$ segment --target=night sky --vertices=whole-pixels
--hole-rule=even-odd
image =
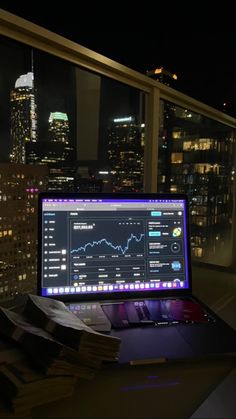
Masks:
[[[236,117],[236,67],[235,52],[236,34],[233,2],[226,1],[217,3],[209,0],[194,2],[181,1],[151,2],[139,7],[135,2],[128,1],[110,2],[103,0],[99,2],[82,2],[68,1],[60,5],[52,1],[44,6],[36,2],[24,4],[19,1],[7,1],[0,1],[0,7],[48,29],[134,69],[144,74],[148,70],[161,66],[178,75],[176,89],[221,110],[223,102],[228,101],[228,113]]]

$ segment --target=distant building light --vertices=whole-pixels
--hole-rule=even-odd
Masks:
[[[175,80],[177,80],[178,77],[177,76],[175,73],[172,73],[168,71],[162,67],[161,68],[157,68],[153,70],[149,71],[146,72],[147,76],[153,77],[154,76],[158,74],[162,74],[163,76],[167,76]]]
[[[142,123],[141,126],[143,129],[145,127],[145,123]]]
[[[121,118],[116,118],[112,120],[116,123],[123,122],[131,122],[133,118],[131,117],[123,117]]]
[[[156,69],[155,69],[154,73],[157,74],[159,74],[163,72],[163,68],[158,68]]]
[[[105,175],[109,174],[109,171],[99,171],[99,174],[104,174]]]
[[[26,87],[33,88],[33,84],[34,76],[32,72],[28,72],[27,74],[24,74],[19,77],[16,81],[15,84],[15,88]]]
[[[30,188],[25,190],[27,191],[25,192],[35,193],[39,192],[39,189],[37,188]]]
[[[66,113],[58,112],[51,112],[49,118],[49,122],[52,122],[54,120],[59,120],[68,121],[68,117]]]

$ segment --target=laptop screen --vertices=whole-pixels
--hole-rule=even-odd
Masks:
[[[69,301],[73,300],[104,299],[108,298],[133,297],[168,294],[169,295],[191,290],[188,224],[188,210],[186,196],[173,194],[169,195],[157,194],[134,194],[130,195],[94,193],[86,194],[72,194],[44,193],[39,195],[39,234],[38,293],[44,296],[58,298]]]

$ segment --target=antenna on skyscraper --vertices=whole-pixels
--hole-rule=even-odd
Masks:
[[[34,90],[34,52],[32,47],[31,50],[31,64],[32,80],[32,87]]]
[[[33,74],[34,70],[34,66],[33,57],[34,59],[33,54],[33,48],[31,48],[31,69]]]

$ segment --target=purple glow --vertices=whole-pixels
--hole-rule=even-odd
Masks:
[[[28,188],[27,187],[26,192],[35,193],[39,192],[39,189],[37,188]]]
[[[121,388],[121,391],[125,392],[130,391],[134,391],[146,389],[152,388],[169,387],[175,386],[181,383],[178,381],[166,380],[168,381],[162,382],[164,383],[143,384],[131,386],[129,386]]]

